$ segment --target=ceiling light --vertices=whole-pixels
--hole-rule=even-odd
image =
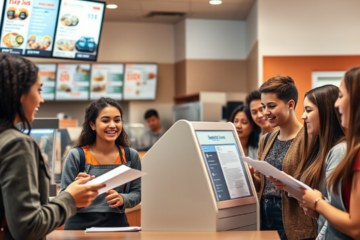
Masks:
[[[213,5],[217,5],[222,4],[222,1],[220,0],[210,0],[209,3]]]
[[[107,7],[105,8],[112,9],[116,9],[118,6],[115,4],[109,4],[105,6]]]

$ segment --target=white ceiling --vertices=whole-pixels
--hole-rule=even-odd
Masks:
[[[150,22],[174,23],[186,18],[211,19],[238,20],[245,20],[255,0],[221,0],[224,2],[219,5],[210,5],[208,0],[106,0],[107,4],[114,4],[118,5],[118,9],[106,9],[104,20],[107,21],[127,21]],[[186,14],[184,17],[164,16],[146,17],[149,13],[154,11],[159,12],[182,12]]]

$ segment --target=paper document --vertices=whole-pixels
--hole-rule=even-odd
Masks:
[[[243,160],[257,170],[266,176],[271,176],[275,178],[284,183],[287,187],[291,188],[296,191],[294,192],[290,192],[297,196],[296,198],[297,198],[302,195],[300,191],[300,187],[310,190],[312,190],[309,186],[296,179],[285,173],[279,170],[267,162],[265,161],[254,160],[248,157],[242,157]],[[291,191],[290,189],[289,192]]]
[[[92,232],[132,232],[141,231],[141,227],[90,227],[92,228],[88,228],[84,231],[87,233]]]
[[[123,185],[127,183],[143,176],[147,174],[145,173],[135,169],[130,168],[124,165],[122,165],[118,167],[106,173],[105,173],[98,177],[86,183],[85,185],[90,185],[104,183],[106,184],[106,187],[99,189],[98,192],[99,195],[106,192],[107,191],[119,186]]]

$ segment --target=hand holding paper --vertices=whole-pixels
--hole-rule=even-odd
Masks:
[[[254,160],[248,157],[242,157],[243,160],[257,170],[266,176],[270,176],[273,178],[277,179],[287,186],[284,187],[284,190],[292,194],[297,200],[301,201],[302,197],[302,193],[300,192],[300,188],[303,188],[308,190],[312,190],[310,187],[300,181],[281,171],[276,168],[267,162],[265,161]]]
[[[85,185],[92,185],[96,184],[105,183],[106,187],[99,189],[98,192],[99,195],[106,192],[107,191],[124,184],[134,180],[147,174],[145,173],[135,169],[130,168],[124,165],[122,165],[86,183]]]

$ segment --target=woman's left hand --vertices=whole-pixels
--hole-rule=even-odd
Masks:
[[[322,198],[323,200],[323,196],[321,192],[317,190],[309,190],[302,188],[300,188],[300,190],[302,193],[303,194],[302,199],[302,206],[308,208],[315,210],[313,207],[315,202],[318,198]]]
[[[107,200],[107,202],[111,208],[116,208],[123,205],[123,198],[119,193],[114,190],[109,190],[105,193],[108,195],[105,199]]]
[[[284,189],[286,185],[277,179],[273,178],[272,176],[268,176],[267,179],[272,182],[273,185],[279,190],[284,190]]]

